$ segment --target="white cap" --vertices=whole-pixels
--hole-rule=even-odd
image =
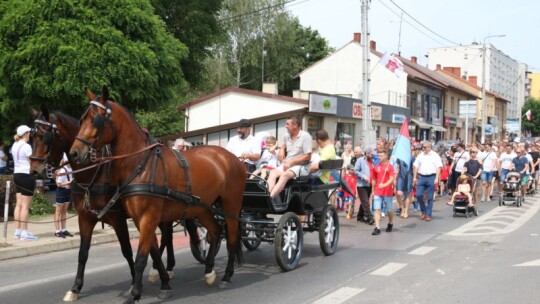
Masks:
[[[29,127],[25,125],[22,125],[17,128],[17,135],[20,136],[21,136],[30,131],[32,130]]]

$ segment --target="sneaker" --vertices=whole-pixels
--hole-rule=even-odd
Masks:
[[[360,222],[367,222],[367,219],[363,217],[357,217],[357,221]]]
[[[53,234],[57,237],[64,238],[66,237],[60,230],[60,232],[56,232]]]
[[[26,234],[22,234],[21,232],[20,240],[25,241],[35,241],[39,239],[38,237],[33,235],[32,233],[28,232]]]
[[[20,239],[21,233],[20,229],[19,231],[15,231],[13,237],[13,238],[17,240]]]
[[[400,216],[401,214],[402,209],[400,208],[398,208],[398,210],[397,208],[395,212],[396,216]]]
[[[373,225],[375,221],[373,220],[375,219],[372,218],[368,219],[366,223],[370,225]]]
[[[386,232],[392,232],[393,226],[393,224],[388,224],[386,230]]]
[[[416,202],[412,205],[414,206],[413,211],[413,213],[417,213],[419,210],[419,203]]]
[[[72,235],[69,231],[65,230],[63,231],[62,232],[62,233],[64,236],[73,237],[73,233]]]
[[[374,228],[374,231],[373,229],[372,235],[379,235],[381,232],[379,228]]]
[[[486,200],[485,196],[482,196],[480,202],[485,202]]]
[[[386,217],[386,215],[383,211],[383,213],[381,213],[381,217],[384,218]]]

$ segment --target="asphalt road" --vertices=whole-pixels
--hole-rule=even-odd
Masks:
[[[167,300],[158,300],[159,284],[144,282],[142,303],[338,303],[537,303],[540,295],[538,275],[540,263],[540,219],[537,212],[540,206],[540,200],[530,198],[521,209],[514,206],[497,207],[495,202],[480,204],[481,216],[472,218],[453,218],[451,208],[445,205],[443,199],[437,202],[433,220],[428,223],[417,219],[418,215],[396,221],[394,232],[371,236],[372,226],[341,218],[341,233],[338,251],[332,256],[325,257],[319,247],[317,234],[306,234],[304,251],[298,268],[290,272],[283,273],[275,263],[273,246],[263,243],[259,249],[245,253],[246,263],[235,272],[232,289],[222,290],[216,286],[207,286],[203,279],[204,266],[195,261],[186,245],[184,235],[175,235],[176,257],[175,277],[171,282],[173,297]],[[65,293],[72,285],[76,270],[77,250],[49,254],[6,261],[0,265],[0,303],[60,303]],[[87,275],[79,303],[121,303],[130,283],[128,269],[116,243],[92,247],[87,270]],[[226,261],[223,245],[215,264],[218,276],[222,276]]]

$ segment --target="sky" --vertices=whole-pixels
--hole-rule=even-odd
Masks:
[[[474,42],[483,43],[485,37],[492,35],[505,35],[505,37],[490,38],[485,40],[513,59],[528,65],[528,71],[540,72],[540,14],[540,0],[516,0],[512,1],[492,0],[371,0],[368,16],[368,22],[370,30],[370,39],[376,41],[378,50],[382,52],[398,53],[398,48],[404,58],[416,56],[420,64],[427,65],[428,60],[425,56],[430,48],[454,46],[458,44],[469,45]],[[317,30],[321,36],[328,40],[330,47],[339,48],[352,40],[354,32],[361,32],[361,0],[296,0],[285,6],[294,15],[298,17],[302,25]],[[403,11],[403,19],[399,18]]]

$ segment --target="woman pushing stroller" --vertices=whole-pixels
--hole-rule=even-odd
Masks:
[[[470,158],[464,165],[461,176],[458,182],[457,189],[452,196],[452,198],[448,205],[453,205],[455,196],[461,194],[462,191],[463,194],[468,193],[467,195],[469,199],[469,207],[474,206],[475,210],[477,210],[477,185],[480,181],[478,179],[482,172],[482,166],[481,161],[477,160],[478,149],[474,146],[470,151]],[[468,179],[473,179],[471,184]]]

